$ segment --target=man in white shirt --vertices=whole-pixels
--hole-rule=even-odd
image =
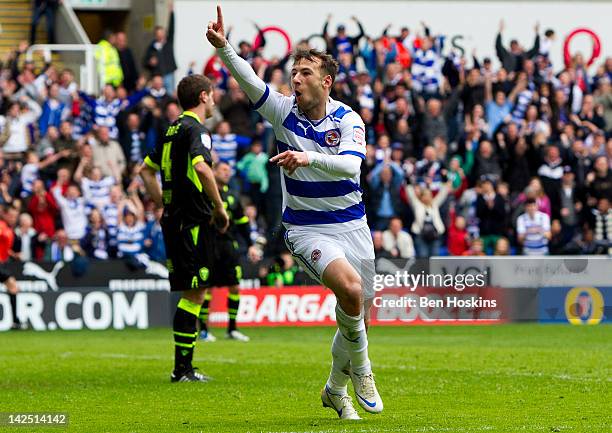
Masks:
[[[294,63],[291,73],[291,82],[295,93],[294,97],[287,97],[271,89],[256,75],[251,66],[234,51],[225,38],[221,8],[217,6],[217,21],[208,23],[207,38],[217,49],[217,53],[259,112],[272,124],[281,153],[270,160],[284,169],[281,178],[283,194],[283,223],[286,229],[285,241],[292,254],[312,277],[331,289],[337,297],[336,316],[338,328],[332,347],[333,362],[330,376],[321,394],[323,405],[333,408],[342,419],[360,419],[346,390],[349,377],[352,381],[359,404],[368,412],[377,413],[382,411],[383,403],[376,388],[368,355],[366,326],[367,314],[373,293],[373,267],[374,251],[361,196],[359,181],[361,161],[365,158],[365,127],[360,117],[347,106],[329,97],[339,65],[330,56],[315,50],[299,50],[293,55]]]
[[[85,235],[87,225],[87,221],[85,205],[85,200],[81,197],[81,193],[77,185],[72,184],[67,187],[66,197],[62,196],[61,186],[57,185],[52,189],[52,193],[61,211],[61,217],[63,226],[68,237],[71,241],[80,241]]]
[[[519,242],[523,245],[523,253],[526,255],[544,255],[548,254],[548,242],[551,237],[550,219],[548,215],[537,210],[536,200],[530,197],[525,203],[526,213],[520,215],[517,221],[517,233]]]
[[[401,258],[410,258],[415,256],[415,252],[413,242],[410,234],[404,231],[401,219],[398,217],[393,217],[390,221],[388,230],[385,230],[382,235],[383,249],[389,252],[392,257]]]
[[[42,112],[41,107],[33,100],[24,96],[19,102],[15,101],[9,103],[7,109],[7,116],[0,116],[0,144],[4,153],[21,153],[26,151],[29,147],[29,135],[28,126],[36,121]],[[20,102],[27,106],[28,111],[21,111]]]

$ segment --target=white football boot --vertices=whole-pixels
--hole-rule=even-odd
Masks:
[[[383,402],[376,388],[373,373],[359,375],[350,370],[350,376],[358,402],[363,409],[370,413],[380,413],[383,409]]]
[[[338,394],[332,393],[326,385],[321,392],[321,399],[324,407],[328,407],[334,409],[337,413],[340,419],[353,420],[359,420],[361,419],[353,406],[351,397],[347,394]]]
[[[205,342],[211,343],[217,341],[217,338],[209,331],[201,331],[199,337],[200,341]]]
[[[226,335],[228,339],[237,340],[237,341],[246,342],[250,341],[250,338],[239,331],[237,330],[233,330],[229,332]]]

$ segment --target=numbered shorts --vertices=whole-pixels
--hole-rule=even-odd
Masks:
[[[369,228],[367,226],[362,228],[342,233],[332,234],[323,234],[304,229],[288,229],[285,234],[285,243],[299,265],[314,279],[322,284],[322,275],[327,266],[334,260],[340,258],[345,258],[361,276],[364,299],[370,299],[374,297],[373,283],[375,270],[374,263],[374,249]]]
[[[169,279],[171,291],[183,291],[195,288],[206,288],[211,287],[211,272],[214,262],[216,229],[207,222],[194,227],[180,229],[175,223],[162,221],[162,228],[167,256],[167,266],[169,273]]]
[[[214,264],[212,268],[212,275],[211,286],[216,287],[222,287],[238,285],[242,277],[242,269],[240,265],[237,242],[222,236],[217,238]]]

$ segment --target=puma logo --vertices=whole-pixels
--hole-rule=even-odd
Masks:
[[[50,289],[54,291],[58,291],[57,276],[60,271],[65,265],[63,261],[60,261],[55,264],[50,272],[45,271],[41,266],[32,262],[27,262],[24,264],[22,272],[24,276],[28,276],[36,278],[45,281]]]
[[[299,122],[296,124],[303,129],[305,136],[307,133],[308,128],[310,128],[310,125],[306,124],[306,127],[303,123]]]

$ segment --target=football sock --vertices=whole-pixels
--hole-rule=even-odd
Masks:
[[[175,346],[175,371],[183,372],[192,369],[191,365],[197,334],[197,319],[202,305],[194,303],[186,298],[180,298],[174,318],[173,326]]]
[[[9,293],[10,302],[12,311],[13,323],[19,323],[19,320],[17,314],[17,305],[16,300],[17,296],[13,293]]]
[[[346,394],[347,390],[346,386],[349,380],[348,371],[350,367],[350,360],[348,352],[344,344],[344,338],[338,329],[336,331],[332,345],[332,367],[329,378],[327,382],[327,386],[334,394]]]
[[[199,315],[199,322],[201,331],[208,331],[208,327],[207,325],[209,313],[209,305],[212,298],[212,294],[210,292],[206,292],[204,300]]]
[[[348,354],[353,372],[360,375],[371,373],[371,366],[368,354],[368,342],[363,313],[361,313],[357,316],[350,316],[337,304],[335,308],[337,324],[344,341],[343,342]]]
[[[236,329],[236,319],[238,311],[240,300],[240,294],[236,293],[236,294],[229,293],[227,299],[227,305],[229,318],[228,327],[228,333]]]

